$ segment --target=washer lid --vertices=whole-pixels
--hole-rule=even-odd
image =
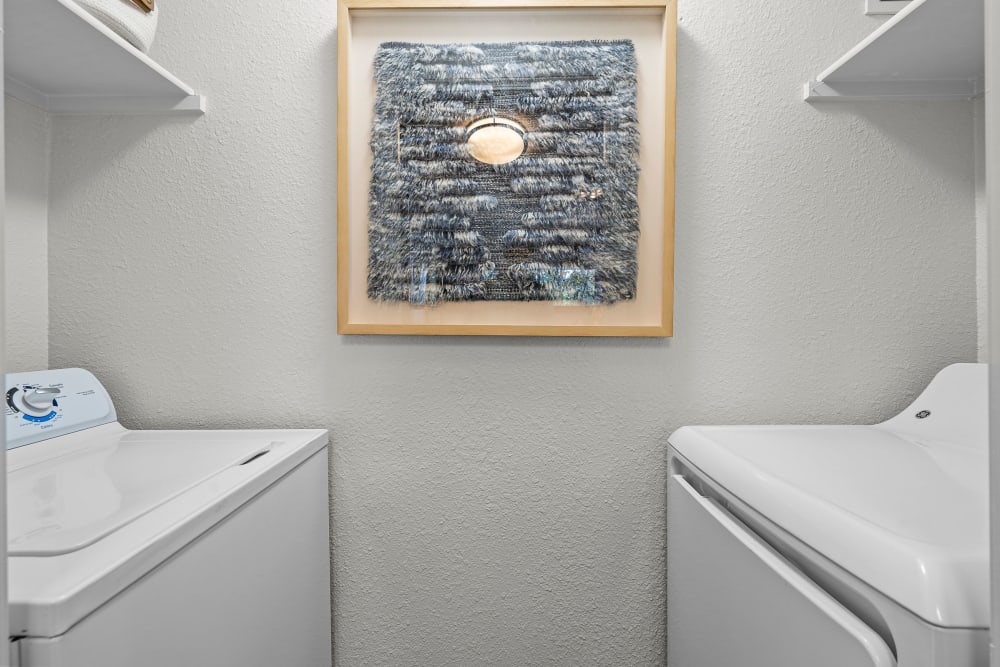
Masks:
[[[113,422],[8,451],[10,554],[7,567],[11,636],[57,637],[201,536],[326,447],[326,430],[130,431]]]
[[[223,471],[268,450],[271,438],[244,435],[234,438],[221,437],[217,434],[175,436],[170,433],[126,432],[79,446],[22,449],[24,456],[14,456],[8,471],[8,553],[12,556],[50,556],[67,553],[87,547],[153,509]]]
[[[782,528],[890,598],[936,626],[988,628],[989,624],[988,469],[985,451],[937,442],[934,448],[876,427],[857,426],[771,427],[683,427],[669,438],[674,448],[705,475]]]

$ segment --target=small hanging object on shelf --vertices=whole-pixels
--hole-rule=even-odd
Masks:
[[[77,3],[98,20],[142,52],[147,52],[152,44],[157,24],[158,10],[154,4],[156,0],[76,0]]]

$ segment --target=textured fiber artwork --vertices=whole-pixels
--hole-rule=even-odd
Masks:
[[[369,205],[367,294],[371,300],[426,305],[451,301],[546,301],[586,305],[605,305],[635,298],[639,236],[638,183],[639,136],[636,112],[636,57],[631,40],[461,44],[383,43],[375,56],[375,112],[370,144],[373,156]]]

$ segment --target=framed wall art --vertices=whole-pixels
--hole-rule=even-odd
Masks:
[[[338,332],[348,334],[672,336],[676,0],[340,0],[338,11]]]

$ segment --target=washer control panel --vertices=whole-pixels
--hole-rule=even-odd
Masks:
[[[8,374],[6,378],[5,400],[6,404],[6,448],[10,449],[115,421],[116,415],[111,399],[101,383],[88,371],[77,368],[71,368]]]

